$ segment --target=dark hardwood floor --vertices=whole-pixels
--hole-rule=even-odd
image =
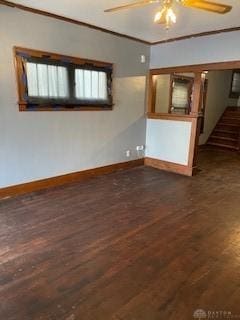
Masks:
[[[240,158],[238,154],[223,151],[205,150],[200,152],[200,169],[196,177],[189,178],[146,167],[140,167],[95,178],[86,181],[18,197],[0,202],[0,320],[191,320],[195,309],[231,312],[235,319],[240,315]]]

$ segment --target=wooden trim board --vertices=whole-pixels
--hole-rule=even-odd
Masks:
[[[162,170],[179,174],[188,176],[192,176],[193,174],[193,168],[188,166],[174,163],[161,160],[153,158],[147,157],[144,160],[144,164],[147,166],[149,166]]]
[[[149,119],[153,119],[166,120],[177,121],[192,122],[193,119],[197,118],[197,116],[189,114],[189,115],[172,114],[162,113],[147,113],[147,118]]]
[[[231,60],[233,61],[216,62],[199,64],[191,65],[174,66],[158,68],[150,69],[149,73],[149,77],[156,75],[162,74],[179,73],[199,72],[219,70],[225,70],[240,69],[240,60]]]
[[[212,30],[198,33],[191,34],[183,36],[173,38],[169,38],[169,39],[152,42],[151,45],[156,45],[161,44],[178,41],[184,40],[188,39],[201,37],[214,35],[222,33],[226,33],[231,32],[238,31],[240,30],[240,26],[235,26],[237,27],[225,28],[216,30]]]
[[[96,168],[77,172],[49,178],[21,184],[7,187],[5,188],[0,188],[0,199],[8,198],[11,197],[36,191],[75,182],[83,180],[92,177],[98,176],[104,174],[108,174],[119,170],[133,168],[139,166],[144,165],[144,158],[126,162],[118,163],[106,166]]]

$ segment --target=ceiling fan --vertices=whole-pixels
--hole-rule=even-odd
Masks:
[[[165,25],[167,29],[174,23],[176,22],[176,15],[173,10],[172,5],[176,2],[184,6],[203,10],[219,14],[225,14],[232,10],[232,6],[219,3],[206,0],[140,0],[135,2],[119,6],[113,8],[107,9],[103,12],[114,12],[126,9],[130,9],[158,3],[162,3],[162,7],[158,10],[154,18],[154,22],[156,23]]]

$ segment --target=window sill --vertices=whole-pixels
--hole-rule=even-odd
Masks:
[[[115,105],[102,105],[104,106],[98,105],[100,106],[94,105],[89,105],[83,106],[85,105],[64,106],[28,106],[27,104],[19,103],[19,111],[23,112],[42,111],[67,111],[73,112],[74,111],[109,111],[113,110],[113,106]]]

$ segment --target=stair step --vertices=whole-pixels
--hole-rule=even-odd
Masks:
[[[213,142],[210,141],[206,144],[216,146],[229,149],[235,150],[239,150],[239,148],[235,146],[234,148],[234,146],[226,145],[221,143]]]
[[[239,121],[240,117],[238,116],[236,116],[225,114],[222,116],[222,119],[232,120],[236,120]]]
[[[238,114],[234,115],[231,114],[231,115],[224,113],[222,117],[227,119],[234,120],[239,120],[239,115]]]
[[[214,132],[213,133],[214,136],[223,137],[235,139],[238,139],[239,138],[239,134],[236,130],[236,132],[234,131],[224,130],[215,128]]]
[[[214,146],[231,150],[239,150],[240,148],[239,144],[240,124],[240,107],[227,107],[224,113],[218,122],[214,130],[209,138],[207,142],[208,145]]]
[[[232,134],[236,134],[236,133],[228,130],[220,129],[216,129],[215,131],[219,132]]]
[[[226,111],[236,112],[240,112],[240,107],[228,106],[226,109]]]
[[[231,117],[234,118],[240,118],[240,112],[228,111],[227,110],[224,114],[224,116],[230,117],[231,119]]]
[[[239,126],[236,124],[229,123],[219,122],[217,125],[217,127],[220,126],[228,127],[227,131],[228,130],[230,129],[231,130],[239,130]]]
[[[240,107],[230,107],[226,108],[225,112],[238,113],[240,113]]]
[[[221,136],[217,136],[213,135],[209,138],[222,139],[220,140],[232,141],[237,143],[238,141],[238,139],[236,138],[232,138]]]
[[[223,130],[227,129],[225,130],[230,131],[234,134],[239,134],[239,132],[238,128],[232,128],[234,127],[228,128],[227,128],[224,126],[217,126],[214,131],[217,130]]]
[[[219,124],[229,125],[230,126],[239,127],[239,125],[238,124],[229,122],[230,123],[222,122],[222,118],[219,122]]]
[[[236,118],[229,117],[223,116],[220,121],[221,123],[225,123],[236,124],[238,126],[240,126],[240,119]]]
[[[215,136],[211,136],[210,135],[209,142],[222,144],[225,145],[232,147],[238,147],[238,140],[234,139],[234,140],[225,139],[221,137]]]

